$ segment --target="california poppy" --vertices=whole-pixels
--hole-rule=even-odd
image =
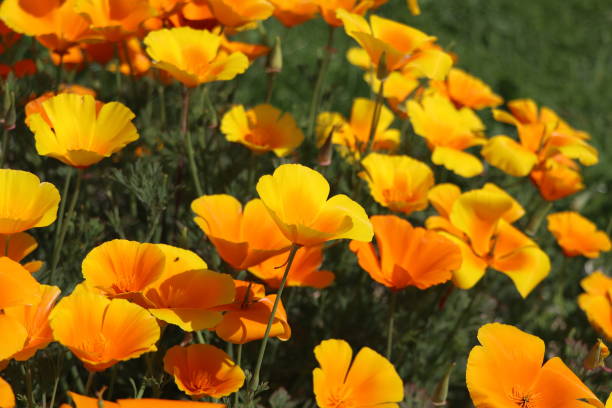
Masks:
[[[375,8],[387,2],[387,0],[315,0],[319,7],[321,15],[326,22],[328,24],[335,27],[339,27],[343,25],[343,21],[337,17],[337,12],[340,10],[344,10],[354,14],[363,15],[370,10]]]
[[[74,403],[76,408],[99,408],[102,403],[105,408],[225,408],[224,404],[195,401],[158,399],[149,398],[129,399],[120,399],[114,402],[103,400],[82,395],[72,392],[67,392]],[[69,405],[64,404],[59,408],[69,408]]]
[[[513,326],[492,322],[481,327],[478,332],[478,339],[481,345],[475,346],[470,352],[467,363],[466,380],[469,393],[476,408],[504,406],[517,406],[525,408],[556,407],[582,407],[586,408],[594,406],[603,407],[600,401],[564,363],[560,358],[554,357],[548,360],[542,365],[545,355],[545,346],[542,340]]]
[[[208,0],[209,5],[214,16],[223,25],[229,27],[239,27],[249,23],[264,20],[271,16],[274,10],[274,6],[267,0]]]
[[[577,164],[572,160],[560,154],[547,159],[532,169],[529,175],[531,181],[538,189],[541,196],[544,200],[551,201],[558,200],[571,195],[581,190],[585,187]]]
[[[566,256],[573,256],[582,255],[591,258],[597,258],[601,251],[609,251],[611,247],[610,239],[605,232],[598,230],[594,223],[577,213],[570,211],[565,212],[555,213],[547,216],[548,228],[553,234],[562,248]]]
[[[483,172],[483,166],[480,160],[470,153],[464,151],[469,148],[487,143],[483,133],[485,126],[475,113],[469,108],[456,109],[450,100],[437,93],[425,95],[420,102],[413,100],[407,101],[407,111],[416,134],[423,137],[432,151],[432,161],[436,164],[441,165],[463,177],[473,177]]]
[[[236,294],[232,303],[217,307],[217,310],[225,311],[223,319],[214,329],[218,336],[229,343],[242,344],[263,338],[277,295],[265,295],[265,290],[262,285],[250,282],[235,280]],[[288,340],[291,336],[291,329],[288,323],[286,312],[280,300],[271,327],[269,338],[276,337],[280,340]]]
[[[220,80],[229,80],[242,73],[248,68],[249,64],[248,58],[240,52],[229,54],[220,51],[221,37],[206,30],[196,30],[189,27],[179,27],[181,28],[164,29],[150,32],[144,40],[147,52],[153,61],[153,65],[169,73],[176,79],[180,81],[187,87],[194,87],[202,83]]]
[[[200,197],[192,202],[191,208],[196,214],[195,221],[214,245],[222,259],[236,269],[245,269],[262,262],[270,257],[286,251],[290,247],[291,243],[283,234],[272,218],[261,200],[255,199],[248,202],[243,209],[241,203],[233,197],[228,195],[209,195]]]
[[[131,121],[135,116],[131,110],[119,102],[101,103],[96,101],[92,96],[64,93],[50,98],[41,104],[50,122],[47,122],[41,114],[35,113],[27,117],[26,123],[35,136],[37,152],[41,155],[53,157],[69,165],[79,168],[86,168],[122,149],[127,144],[138,139],[139,136],[135,127]]]
[[[294,244],[308,246],[316,245],[330,240],[345,238],[368,242],[372,239],[373,231],[364,209],[357,203],[344,195],[336,195],[328,199],[330,188],[329,183],[319,172],[298,164],[285,164],[277,168],[272,175],[265,175],[260,178],[257,184],[257,191],[264,205],[285,236]]]
[[[459,107],[466,107],[478,110],[487,107],[495,107],[503,103],[503,99],[492,91],[490,87],[481,80],[458,68],[452,67],[444,81],[432,81],[432,87],[447,96]]]
[[[174,346],[167,351],[164,357],[164,370],[173,377],[179,389],[196,399],[205,396],[216,398],[223,397],[235,392],[244,385],[245,375],[241,368],[221,349],[207,344],[193,344],[186,347]]]
[[[274,15],[285,27],[292,27],[314,18],[318,11],[316,0],[269,0],[275,6]]]
[[[10,307],[25,305],[34,305],[40,300],[41,292],[41,285],[32,277],[31,273],[18,263],[7,257],[0,257],[0,310]]]
[[[261,104],[245,111],[243,105],[237,105],[231,108],[223,117],[221,124],[221,131],[226,137],[228,141],[240,143],[256,153],[272,151],[279,157],[285,156],[294,150],[302,143],[304,136],[291,114],[282,112],[278,109],[268,104]]]
[[[321,147],[331,136],[331,143],[339,146],[343,155],[359,159],[368,146],[373,115],[376,105],[374,101],[364,98],[356,98],[353,102],[350,118],[347,122],[341,114],[330,112],[323,112],[318,115],[317,122],[317,145]],[[396,150],[400,143],[400,130],[389,128],[395,119],[392,112],[386,107],[382,106],[379,120],[373,138],[371,149],[375,151],[386,150],[392,151]]]
[[[35,250],[39,245],[33,236],[24,232],[19,233],[6,235],[4,234],[0,234],[0,257],[5,256],[17,262],[20,262]],[[44,262],[38,261],[30,261],[21,265],[30,272],[33,273],[37,272],[42,266]]]
[[[0,407],[7,408],[15,408],[15,397],[12,389],[9,383],[7,383],[4,379],[0,377]]]
[[[155,318],[143,308],[124,299],[109,299],[88,289],[82,285],[77,285],[72,294],[60,300],[51,313],[50,322],[54,337],[58,342],[71,350],[84,364],[89,371],[101,371],[121,361],[127,360],[138,357],[144,353],[157,350],[155,344],[160,336],[160,329]],[[80,329],[74,331],[75,326]]]
[[[154,10],[150,6],[148,0],[132,0],[126,3],[100,0],[78,0],[75,5],[75,10],[83,16],[89,21],[91,27],[105,36],[108,41],[116,42],[122,40],[128,35],[136,33],[140,26],[145,20],[153,15]]]
[[[368,183],[372,197],[381,205],[395,211],[407,214],[427,208],[428,204],[427,193],[434,183],[434,178],[431,169],[424,163],[407,156],[401,155],[395,156],[371,153],[361,162],[365,170],[359,173],[360,177]]]
[[[398,403],[404,400],[404,390],[402,380],[391,363],[377,352],[364,346],[352,360],[353,353],[349,344],[345,340],[329,339],[321,342],[313,351],[320,366],[313,370],[313,388],[316,398],[317,405],[321,408],[353,407],[376,407],[395,408],[399,407]]]
[[[46,182],[41,183],[39,178],[35,175],[26,171],[6,169],[0,169],[0,234],[13,234],[25,231],[32,228],[48,226],[55,221],[60,199],[60,194],[53,184]]]
[[[612,341],[612,278],[604,274],[600,271],[596,271],[582,280],[580,284],[586,293],[580,294],[578,298],[578,305],[586,314],[589,321],[594,328],[604,334],[609,341]]]
[[[333,272],[319,269],[323,261],[323,245],[309,247],[303,247],[298,250],[293,261],[287,277],[286,286],[307,286],[321,289],[330,285],[336,277]],[[265,282],[269,287],[277,289],[280,285],[284,272],[284,268],[278,268],[287,261],[288,256],[288,252],[285,252],[271,257],[259,264],[248,268],[249,272]]]

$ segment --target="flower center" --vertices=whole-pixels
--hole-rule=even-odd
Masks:
[[[512,402],[516,405],[521,408],[537,408],[538,404],[536,403],[539,398],[539,394],[530,392],[525,392],[519,386],[514,386],[509,397]]]

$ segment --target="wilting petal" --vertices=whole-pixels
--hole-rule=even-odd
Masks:
[[[536,154],[522,146],[514,140],[506,136],[496,136],[488,140],[487,144],[482,149],[481,153],[486,160],[492,165],[500,169],[506,173],[516,177],[523,177],[528,175],[538,160]]]

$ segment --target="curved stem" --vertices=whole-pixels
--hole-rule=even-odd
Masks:
[[[190,89],[184,86],[183,97],[183,101],[180,128],[184,138],[185,147],[187,152],[193,181],[198,196],[202,196],[204,193],[198,176],[198,172],[191,136],[188,127],[188,123],[190,100]]]
[[[257,360],[253,375],[248,387],[248,406],[252,405],[254,401],[255,391],[259,383],[259,377],[262,364],[269,336],[278,306],[281,301],[282,292],[285,286],[290,269],[296,254],[300,246],[296,244],[293,244],[290,250],[286,266],[269,319],[267,325],[265,333],[261,343]]]
[[[308,125],[306,136],[308,138],[312,138],[315,127],[316,118],[321,100],[323,84],[329,67],[332,55],[333,38],[335,30],[335,26],[329,26],[329,31],[327,43],[324,51],[324,55],[319,70],[309,110]]]
[[[89,392],[93,384],[93,381],[95,373],[94,371],[89,371],[87,381],[85,385],[85,395],[89,395]]]
[[[389,301],[389,315],[388,320],[387,339],[386,358],[390,361],[392,350],[393,339],[394,323],[394,318],[397,301],[398,292],[395,290],[391,290]]]

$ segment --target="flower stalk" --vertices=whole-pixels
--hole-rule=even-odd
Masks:
[[[313,133],[315,128],[316,118],[321,101],[323,85],[327,74],[333,53],[333,43],[335,28],[334,26],[329,26],[329,31],[327,43],[324,50],[324,55],[319,70],[309,110],[308,125],[306,136],[308,138],[312,138],[314,137]]]
[[[195,189],[198,196],[205,195],[199,179],[197,165],[196,163],[193,145],[188,127],[190,100],[190,88],[184,87],[183,91],[182,112],[180,126],[181,132],[183,136],[186,150],[187,152],[189,163]]]

